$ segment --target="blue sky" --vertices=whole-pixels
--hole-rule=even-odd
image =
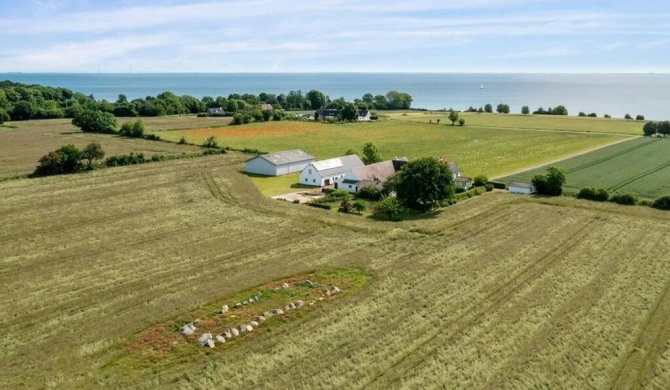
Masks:
[[[418,0],[410,1],[380,0],[294,1],[284,0],[140,0],[136,1],[38,0],[0,0],[0,72],[366,72],[670,72],[670,3],[666,0],[631,1],[513,0]]]

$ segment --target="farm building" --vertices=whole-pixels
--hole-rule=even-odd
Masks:
[[[531,194],[535,192],[535,189],[533,185],[528,183],[518,182],[510,182],[508,186],[508,192],[512,193],[525,194]]]
[[[370,121],[370,111],[361,109],[362,110],[358,110],[358,116],[357,120],[360,121]]]
[[[356,167],[345,173],[343,177],[336,181],[335,188],[346,190],[351,193],[356,193],[359,189],[370,186],[381,187],[388,177],[396,172],[407,163],[408,158],[397,158],[392,160]]]
[[[252,158],[245,161],[245,172],[248,173],[270,176],[277,176],[300,172],[309,164],[314,162],[315,158],[301,150],[297,149],[295,150],[285,151],[260,155]]]
[[[261,104],[260,109],[264,111],[271,111],[273,110],[273,106],[271,104],[265,103],[263,104]]]
[[[471,178],[463,176],[459,176],[454,178],[454,184],[467,190],[471,188],[473,183],[473,181]]]
[[[337,119],[341,112],[341,110],[337,109],[320,109],[315,112],[318,114],[318,118],[321,120]],[[361,109],[357,111],[357,121],[371,121],[370,117],[371,113],[367,110]]]
[[[221,107],[216,107],[212,108],[208,108],[207,111],[207,115],[210,116],[218,116],[225,115],[225,112],[223,108]]]
[[[336,180],[340,179],[349,171],[356,167],[365,166],[357,155],[349,155],[341,157],[325,160],[313,162],[309,164],[301,171],[300,178],[300,183],[305,185],[318,186],[327,186],[335,183]]]

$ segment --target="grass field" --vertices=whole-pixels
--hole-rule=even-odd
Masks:
[[[240,171],[245,156],[233,154],[95,171],[87,174],[0,182],[0,212],[4,226],[0,231],[0,362],[0,388],[173,388],[177,389],[302,388],[440,388],[469,389],[570,388],[665,389],[670,387],[670,316],[670,213],[639,207],[624,207],[565,198],[544,199],[490,192],[417,220],[398,223],[379,222],[266,199]],[[112,365],[129,354],[125,346],[150,327],[203,310],[217,300],[293,275],[347,268],[361,269],[374,277],[368,285],[329,304],[316,315],[302,317],[273,329],[271,337],[258,337],[156,372]]]
[[[499,114],[459,113],[466,121],[466,126],[489,127],[503,129],[512,129],[575,132],[625,134],[639,136],[643,134],[642,129],[645,122],[631,120],[566,116],[533,115],[507,114],[503,115]],[[385,116],[393,120],[427,123],[431,121],[435,123],[438,118],[441,124],[452,124],[448,119],[448,113],[431,111],[423,112],[411,111],[407,112],[393,112]]]
[[[483,127],[455,127],[415,122],[397,121],[385,121],[339,125],[332,125],[309,122],[296,122],[282,121],[216,128],[193,129],[181,131],[157,132],[160,136],[176,140],[184,136],[191,142],[200,144],[209,136],[217,137],[220,144],[237,148],[253,148],[268,152],[300,148],[320,159],[336,157],[351,148],[361,149],[365,142],[374,141],[386,158],[406,156],[411,159],[425,156],[444,157],[457,163],[465,175],[472,176],[483,173],[492,177],[535,165],[550,159],[564,157],[574,153],[621,140],[625,135],[574,133],[551,131],[525,131]]]
[[[14,122],[8,122],[5,127],[0,128],[0,147],[2,151],[0,155],[0,178],[26,174],[33,172],[40,158],[47,153],[67,144],[74,144],[81,148],[93,141],[99,142],[108,156],[133,152],[138,153],[144,153],[148,156],[168,154],[197,152],[201,150],[197,147],[135,139],[131,139],[101,134],[84,133],[72,125],[69,119],[37,120]],[[172,117],[168,118],[142,118],[149,129],[162,129],[175,127],[184,128],[194,124],[195,120],[203,119],[212,126],[215,122],[208,118],[182,117]],[[123,123],[124,119],[118,121]]]
[[[584,187],[593,186],[619,192],[633,192],[643,197],[652,199],[661,196],[670,194],[670,139],[647,138],[638,138],[601,149],[557,163],[551,165],[559,166],[565,168],[567,172],[567,179],[566,190],[575,192]],[[514,181],[530,181],[534,175],[545,173],[547,167],[542,167],[500,179],[505,182]]]

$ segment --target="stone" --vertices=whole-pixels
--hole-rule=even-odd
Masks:
[[[233,335],[230,329],[225,331],[224,331],[223,335],[224,337],[229,339],[233,337]]]
[[[309,302],[309,306],[311,306],[315,305],[315,302]]]
[[[225,343],[226,341],[225,337],[221,335],[217,335],[216,338],[217,341],[221,343]]]
[[[248,302],[250,301],[246,300],[242,302],[242,305],[247,305],[250,303]]]
[[[275,314],[280,315],[284,314],[284,311],[281,309],[275,309],[274,312]]]
[[[325,293],[327,296],[331,296],[331,292],[328,288],[327,290],[326,288]]]
[[[262,315],[259,315],[257,318],[257,322],[264,322],[266,319],[266,317]]]
[[[267,319],[272,315],[271,312],[267,311],[263,313],[262,316],[266,318]]]
[[[299,300],[295,302],[295,306],[298,307],[304,306],[302,305],[304,304],[302,300]]]
[[[231,331],[232,335],[235,336],[239,336],[240,333],[238,329],[234,328],[232,328]]]
[[[250,323],[253,327],[257,327],[259,326],[259,322],[255,321],[251,321],[251,323]]]
[[[285,282],[285,283],[282,284],[282,287],[285,289],[289,288],[289,284]]]
[[[322,302],[320,301],[324,301],[325,298],[321,297],[319,297],[318,300],[318,301]]]
[[[184,336],[188,336],[192,335],[197,328],[191,323],[184,325],[180,333]]]
[[[254,327],[253,329],[252,325],[246,325],[244,326],[247,332],[249,332],[253,331]]]
[[[291,306],[287,305],[284,307],[284,311],[288,311],[292,309],[289,307]]]
[[[229,311],[229,306],[227,305],[223,305],[221,309],[221,314],[223,314]]]
[[[205,333],[198,339],[198,343],[204,346],[208,344],[208,341],[212,340],[212,336],[211,333]]]
[[[313,282],[309,280],[304,280],[306,281],[302,282],[310,287],[313,287],[314,285],[314,283]]]
[[[208,339],[206,343],[206,344],[209,348],[213,348],[215,347],[215,343],[213,339]]]
[[[332,289],[333,294],[336,294],[341,292],[341,290],[336,286],[335,285]]]
[[[292,302],[288,304],[288,306],[292,311],[292,309],[296,309],[296,307],[295,303]]]
[[[246,332],[247,330],[247,329],[246,325],[240,325],[239,328],[239,332],[242,333]]]
[[[237,303],[233,306],[236,308],[238,308],[242,306],[242,304],[238,302],[239,303]]]

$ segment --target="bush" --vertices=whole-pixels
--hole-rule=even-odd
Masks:
[[[367,187],[360,188],[355,195],[356,198],[365,199],[373,201],[378,201],[382,199],[386,195],[385,191],[375,186],[365,186]]]
[[[5,122],[10,120],[10,116],[9,115],[4,109],[0,108],[0,124],[2,124]]]
[[[351,198],[351,194],[348,191],[340,189],[338,189],[331,192],[326,196],[326,200],[330,202],[346,200]]]
[[[312,207],[328,210],[331,210],[331,206],[327,204],[319,203],[309,202],[305,204]]]
[[[459,201],[481,195],[487,191],[484,187],[475,187],[475,188],[456,194],[455,197],[456,200]]]
[[[72,124],[85,132],[90,132],[112,134],[116,132],[116,119],[112,114],[105,112],[93,110],[87,110],[79,113],[72,119]]]
[[[153,141],[159,141],[161,140],[160,136],[153,134],[144,134],[146,135],[142,136],[143,139]]]
[[[637,115],[635,118],[635,120],[640,121],[644,121],[645,119],[646,118],[642,115]]]
[[[487,183],[493,186],[493,188],[500,189],[504,190],[507,189],[507,185],[505,183],[501,182],[494,181],[490,181]]]
[[[458,194],[462,193],[466,191],[466,189],[460,186],[455,186],[455,188],[454,192],[457,194]]]
[[[40,158],[39,163],[34,172],[35,176],[47,176],[52,175],[74,173],[82,170],[83,166],[80,161],[82,158],[82,153],[75,145],[69,144],[62,147]]]
[[[350,213],[353,209],[353,207],[352,203],[349,198],[345,198],[341,203],[338,209],[338,212],[346,213]]]
[[[198,118],[207,117],[207,114],[205,113],[199,113],[196,115]]]
[[[137,138],[141,138],[144,136],[145,128],[144,123],[140,120],[133,122],[128,122],[124,123],[119,131],[119,135],[127,137]]]
[[[482,187],[486,185],[488,181],[488,178],[484,175],[477,175],[473,180],[473,186],[476,187]]]
[[[463,118],[459,118],[458,120],[459,126],[464,126],[465,124],[465,119]]]
[[[638,196],[634,194],[628,193],[615,193],[617,194],[613,194],[608,201],[622,205],[636,205],[638,202]]]
[[[365,202],[362,200],[359,199],[354,201],[352,206],[355,211],[360,214],[361,213],[366,210],[367,207]]]
[[[494,187],[491,183],[486,183],[484,187],[487,192],[489,192],[493,191]]]
[[[110,157],[105,160],[105,166],[112,167],[130,165],[141,164],[146,162],[146,160],[143,153],[134,153],[130,152],[132,153],[126,155],[124,154]]]
[[[590,187],[586,187],[581,189],[577,195],[577,198],[603,202],[609,200],[609,192],[605,189]]]
[[[399,221],[404,210],[403,206],[400,203],[395,197],[388,196],[384,198],[379,202],[375,205],[373,215],[377,217],[384,218],[393,221]]]
[[[185,136],[182,136],[178,143],[179,144],[183,145],[187,144],[187,142]]]
[[[652,203],[651,207],[662,210],[670,210],[670,195],[666,195],[661,197],[657,199]]]
[[[202,146],[206,148],[218,148],[218,142],[214,136],[209,136],[205,141]]]

